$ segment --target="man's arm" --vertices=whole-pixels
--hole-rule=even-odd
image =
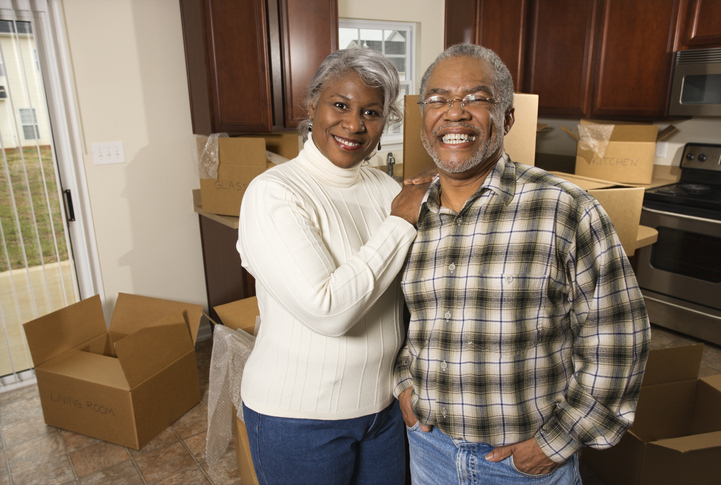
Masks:
[[[558,404],[553,415],[536,434],[535,439],[543,453],[556,462],[563,462],[583,446],[606,448],[615,445],[633,422],[642,379],[649,348],[650,328],[644,301],[633,272],[618,239],[610,219],[597,202],[593,201],[593,205],[587,208],[578,226],[575,249],[569,256],[567,263],[567,277],[572,281],[572,308],[570,316],[574,332],[573,355],[574,373],[569,379],[565,399]]]

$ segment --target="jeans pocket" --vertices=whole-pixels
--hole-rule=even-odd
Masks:
[[[525,477],[533,479],[540,479],[551,476],[554,472],[560,468],[560,466],[548,473],[535,475],[526,473],[521,471],[516,467],[513,458],[512,454],[507,460],[510,467],[517,473]]]

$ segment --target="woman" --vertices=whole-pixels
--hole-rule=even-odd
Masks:
[[[373,154],[387,122],[399,121],[401,114],[395,103],[399,90],[398,72],[384,56],[370,49],[356,48],[334,52],[323,62],[309,87],[307,104],[310,120],[303,125],[305,145],[297,158],[265,172],[249,185],[241,206],[238,248],[244,267],[255,277],[261,320],[259,333],[242,378],[244,413],[255,469],[260,483],[374,483],[403,483],[405,472],[404,428],[400,412],[392,393],[392,367],[405,335],[402,319],[402,295],[396,278],[417,231],[414,226],[425,186],[401,186],[381,171],[361,164]]]

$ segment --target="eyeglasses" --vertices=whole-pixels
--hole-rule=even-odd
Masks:
[[[429,96],[425,101],[417,103],[433,110],[438,110],[443,109],[447,104],[447,109],[451,109],[455,101],[460,101],[461,109],[475,109],[488,106],[495,103],[497,99],[475,94],[467,94],[463,99],[457,98],[451,99],[449,100],[440,95]]]

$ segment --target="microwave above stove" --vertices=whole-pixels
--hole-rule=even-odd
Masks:
[[[721,48],[713,48],[709,49],[694,49],[675,52],[675,62],[668,113],[672,115],[687,116],[702,116],[721,117]]]

